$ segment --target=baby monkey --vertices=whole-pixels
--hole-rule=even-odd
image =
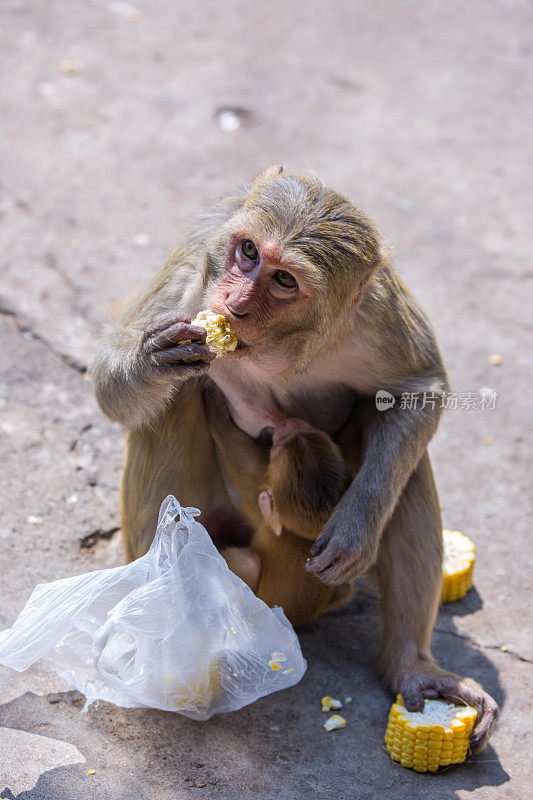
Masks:
[[[257,499],[264,521],[250,548],[227,548],[223,553],[230,567],[245,579],[249,586],[263,598],[280,597],[279,569],[283,570],[286,585],[290,588],[295,580],[301,588],[299,595],[286,600],[286,607],[294,624],[302,623],[325,610],[346,602],[352,594],[354,582],[350,581],[334,586],[323,585],[305,570],[309,552],[309,540],[316,541],[333,510],[351,482],[351,476],[339,448],[328,435],[298,418],[284,418],[274,423],[272,445],[263,486]],[[287,558],[288,549],[292,551],[294,559]]]
[[[279,422],[274,428],[272,447],[266,478],[266,488],[259,493],[259,505],[263,516],[277,536],[281,535],[283,529],[308,539],[316,540],[352,480],[338,446],[325,434],[304,421],[296,418],[287,418]]]

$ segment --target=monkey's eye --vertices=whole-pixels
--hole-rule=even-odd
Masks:
[[[281,286],[285,288],[293,288],[297,287],[297,282],[295,278],[288,272],[284,270],[279,270],[274,273],[274,280]]]
[[[241,245],[241,251],[245,257],[252,261],[257,261],[259,255],[256,247],[251,240],[244,240]]]

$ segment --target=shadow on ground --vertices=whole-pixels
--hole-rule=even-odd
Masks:
[[[327,614],[300,630],[300,639],[308,664],[308,672],[298,687],[263,699],[242,710],[200,724],[174,714],[141,709],[125,710],[103,703],[82,716],[83,697],[75,691],[43,696],[27,693],[0,707],[0,724],[67,740],[85,756],[87,764],[61,767],[42,773],[33,789],[14,795],[5,779],[1,798],[24,800],[71,800],[74,782],[79,792],[77,797],[105,798],[111,791],[114,798],[203,797],[239,800],[258,796],[265,800],[309,796],[319,799],[344,797],[371,798],[421,798],[457,797],[458,790],[471,791],[480,786],[500,786],[510,780],[491,747],[462,766],[449,768],[437,774],[417,774],[392,762],[383,747],[383,736],[391,697],[378,680],[372,667],[379,638],[374,598],[361,594],[346,608]],[[496,669],[481,650],[457,634],[451,614],[445,610],[447,631],[435,634],[434,650],[442,666],[478,679],[501,705],[506,698]],[[326,693],[341,697],[351,695],[354,701],[342,710],[349,725],[341,731],[327,733],[321,728],[325,717],[320,710],[320,697]],[[120,786],[115,784],[115,763],[121,763]]]

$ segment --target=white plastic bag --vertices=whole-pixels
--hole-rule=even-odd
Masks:
[[[193,518],[201,512],[193,508],[184,508],[170,495],[161,506],[156,535],[148,553],[129,565],[89,573],[37,586],[12,628],[0,633],[0,663],[22,672],[40,658],[87,698],[86,707],[98,698],[125,707],[149,707],[178,712],[196,720],[205,720],[214,714],[238,709],[265,695],[298,683],[307,669],[296,634],[280,608],[269,609],[226,565],[203,526]]]

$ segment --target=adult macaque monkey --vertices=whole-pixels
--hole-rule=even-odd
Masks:
[[[353,204],[312,175],[294,176],[270,167],[251,185],[216,206],[193,226],[139,300],[126,312],[121,325],[108,332],[92,371],[97,397],[105,414],[129,427],[122,493],[122,530],[129,560],[146,552],[154,535],[159,504],[171,492],[184,504],[199,507],[212,538],[251,546],[226,551],[228,562],[268,603],[279,603],[294,622],[305,622],[329,604],[324,591],[348,586],[369,570],[379,584],[384,627],[379,666],[392,689],[401,692],[408,710],[421,710],[424,697],[442,697],[471,704],[479,711],[472,737],[473,751],[485,746],[499,709],[478,684],[440,669],[431,656],[430,639],[440,598],[442,545],[439,504],[426,449],[440,416],[440,396],[447,386],[445,370],[430,324],[395,272],[372,223]],[[270,455],[269,433],[285,418],[297,418],[328,435],[338,447],[352,478],[309,552],[304,532],[296,538],[305,545],[295,547],[289,530],[278,536],[264,520],[270,511],[264,496]],[[204,307],[225,315],[240,341],[236,350],[219,359],[205,343],[205,331],[189,322]],[[383,411],[376,409],[375,394],[381,388],[397,398],[403,392],[427,393],[425,403],[402,409],[399,402]],[[322,491],[310,481],[309,493]]]

